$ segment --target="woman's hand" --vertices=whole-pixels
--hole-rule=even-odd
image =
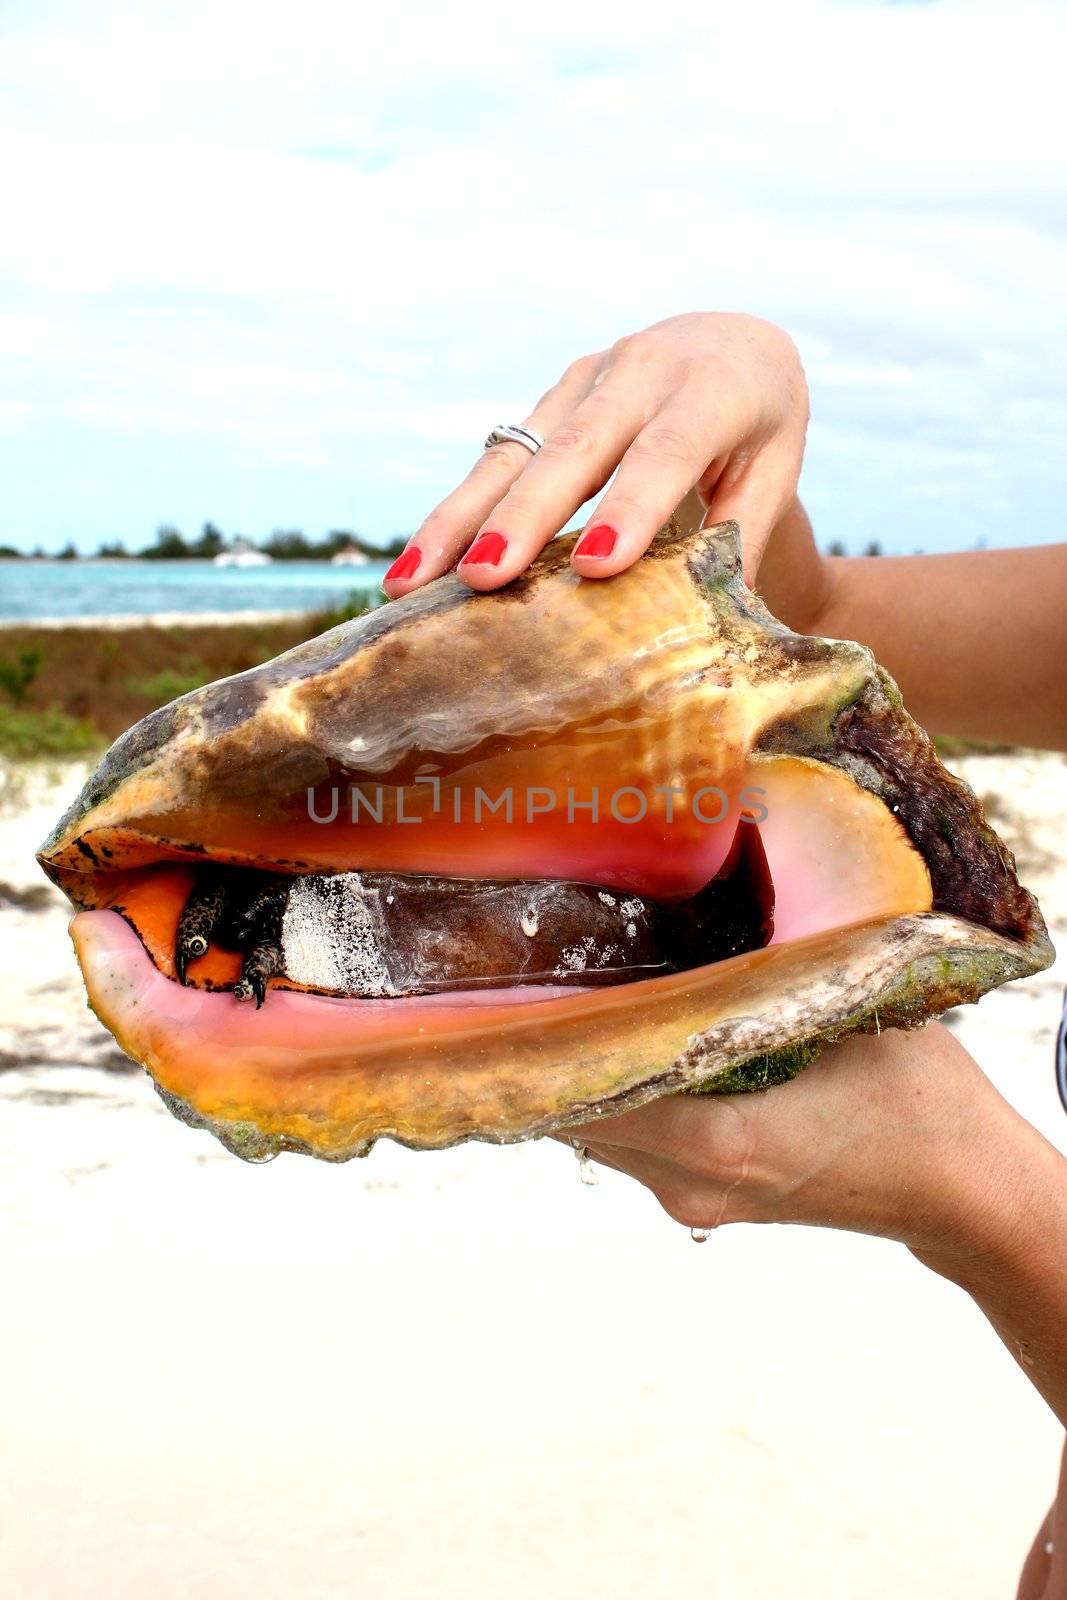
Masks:
[[[808,416],[807,388],[797,352],[788,336],[767,322],[747,315],[700,313],[677,316],[619,341],[610,350],[578,359],[523,421],[547,441],[535,457],[515,442],[495,445],[481,456],[463,483],[429,515],[385,577],[385,588],[392,598],[409,592],[458,564],[458,573],[473,589],[492,590],[515,578],[581,506],[618,471],[571,556],[572,565],[584,577],[609,577],[634,563],[689,490],[697,489],[712,521],[735,517],[742,526],[746,578],[752,582],[771,529],[795,498]]]
[[[709,1229],[733,1221],[810,1223],[892,1237],[925,1254],[940,1271],[999,1250],[1019,1217],[1034,1132],[999,1095],[977,1065],[945,1028],[934,1024],[916,1034],[890,1029],[877,1038],[857,1036],[829,1049],[795,1079],[768,1091],[726,1096],[670,1095],[632,1112],[566,1130],[566,1137],[585,1144],[592,1158],[628,1174],[647,1186],[673,1218],[691,1228]]]

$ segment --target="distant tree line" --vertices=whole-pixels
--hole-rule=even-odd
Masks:
[[[400,535],[382,544],[374,544],[348,530],[333,530],[316,540],[297,530],[277,530],[266,539],[258,542],[234,536],[245,546],[261,549],[276,561],[297,560],[328,560],[341,550],[356,548],[371,560],[392,559],[405,548],[408,536]],[[97,559],[115,559],[130,558],[171,560],[212,558],[233,545],[213,523],[206,522],[198,538],[187,540],[176,527],[165,525],[157,530],[154,543],[140,550],[128,551],[121,541],[102,542],[94,554]],[[825,547],[828,556],[846,556],[850,553],[844,541],[834,540]],[[883,550],[879,540],[870,540],[858,553],[867,557],[881,557]],[[50,559],[77,560],[79,553],[71,541]],[[19,558],[27,553],[7,545],[0,545],[0,558]],[[48,558],[48,553],[39,546],[29,554],[35,559]],[[986,549],[987,541],[983,536],[971,548]]]
[[[830,556],[841,557],[849,554],[847,547],[843,541],[835,540],[828,545],[825,553]],[[873,540],[868,542],[860,553],[867,557],[877,557],[883,554],[882,548],[878,540]]]
[[[347,530],[332,530],[318,539],[309,538],[300,530],[277,530],[264,541],[241,540],[242,545],[261,549],[276,561],[297,560],[328,560],[342,550],[356,548],[371,560],[390,559],[403,551],[407,536],[401,535],[381,545],[372,543]],[[233,545],[213,523],[206,522],[198,538],[187,540],[177,528],[167,525],[159,528],[151,545],[138,550],[128,550],[121,541],[103,541],[94,554],[97,559],[121,559],[133,557],[153,560],[210,559]],[[51,558],[62,560],[79,559],[79,553],[71,541]],[[10,546],[0,544],[0,558],[18,558],[27,553]],[[46,558],[47,552],[38,547],[30,553],[33,558]]]

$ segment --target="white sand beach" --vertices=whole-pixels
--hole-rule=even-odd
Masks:
[[[37,873],[31,854],[81,775],[70,769],[7,775],[1,801],[0,1251],[7,1302],[0,1333],[4,1394],[0,1449],[0,1570],[5,1593],[43,1600],[388,1596],[390,1600],[533,1598],[721,1600],[1006,1600],[1052,1494],[1063,1433],[971,1303],[893,1244],[805,1228],[733,1226],[698,1247],[644,1192],[611,1172],[586,1189],[570,1152],[554,1143],[417,1156],[384,1143],[366,1160],[335,1169],[293,1156],[252,1168],[174,1120],[88,1012],[66,932],[67,906]],[[1064,1149],[1067,1127],[1052,1081],[1052,1043],[1067,961],[953,1016],[952,1025],[1005,1095]],[[1061,949],[1067,949],[1067,867],[1063,823],[1067,762],[1056,756],[972,757],[955,764],[991,805]]]

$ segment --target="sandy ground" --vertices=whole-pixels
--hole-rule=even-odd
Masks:
[[[6,1292],[0,1339],[4,1392],[0,1448],[0,1571],[5,1592],[49,1600],[197,1597],[560,1597],[872,1600],[1001,1600],[1014,1594],[1019,1566],[1052,1492],[1062,1433],[970,1302],[891,1243],[805,1229],[730,1227],[699,1247],[642,1192],[611,1172],[587,1189],[569,1152],[554,1143],[417,1156],[381,1145],[366,1162],[333,1169],[293,1157],[249,1168],[173,1120],[85,1009],[58,896],[0,905],[0,1255]],[[1065,962],[1057,970],[988,997],[953,1023],[1000,1089],[1063,1148],[1067,1127],[1052,1086],[1051,1049]],[[1067,764],[1055,756],[960,762],[974,788],[988,796],[1063,949],[1067,949],[1067,881],[1061,828]],[[0,880],[20,894],[39,885],[29,854],[78,780],[70,771],[10,780],[2,798]]]

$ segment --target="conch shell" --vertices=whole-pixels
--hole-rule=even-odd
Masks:
[[[468,1139],[513,1142],[677,1091],[760,1089],[792,1076],[828,1041],[853,1031],[912,1025],[1048,964],[1053,956],[1039,911],[968,787],[946,772],[891,681],[861,645],[794,635],[741,582],[735,524],[684,533],[670,525],[633,569],[604,583],[581,582],[568,565],[569,539],[555,540],[522,577],[494,595],[476,595],[451,576],[308,642],[264,666],[193,692],[146,718],[118,740],[39,853],[43,868],[79,909],[71,929],[92,1007],[126,1052],[146,1066],[172,1110],[250,1160],[292,1149],[334,1161],[365,1153],[381,1135],[424,1149]]]

